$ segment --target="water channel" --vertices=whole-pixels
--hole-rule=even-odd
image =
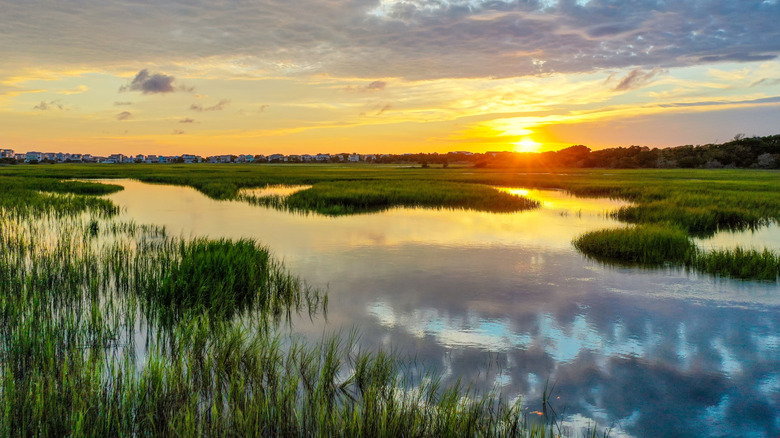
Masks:
[[[500,391],[510,397],[521,396],[531,412],[537,409],[546,382],[554,383],[553,406],[573,423],[594,423],[613,428],[611,436],[745,436],[768,437],[780,435],[780,287],[777,283],[733,281],[671,269],[646,269],[609,266],[585,258],[570,245],[573,237],[590,230],[623,225],[604,214],[626,204],[617,200],[576,198],[560,191],[512,190],[541,201],[542,208],[525,212],[501,214],[457,210],[396,208],[381,213],[336,217],[290,213],[239,202],[212,200],[191,188],[119,180],[126,190],[107,196],[123,208],[123,218],[166,226],[173,235],[237,238],[250,237],[271,248],[287,267],[315,287],[327,288],[329,299],[327,318],[302,316],[293,323],[295,332],[314,341],[329,333],[359,328],[363,345],[391,348],[439,371],[450,384],[457,379]],[[720,235],[698,242],[701,247],[721,247],[742,243],[780,247],[780,228],[775,226],[753,232]]]

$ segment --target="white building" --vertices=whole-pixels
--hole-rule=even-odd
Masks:
[[[40,152],[28,152],[25,154],[24,163],[28,163],[32,161],[40,162],[42,160],[43,154]]]
[[[13,158],[14,156],[14,150],[10,149],[0,149],[0,158]]]

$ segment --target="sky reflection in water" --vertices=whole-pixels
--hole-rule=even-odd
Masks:
[[[606,266],[586,259],[572,248],[570,240],[585,231],[622,225],[604,214],[626,203],[607,199],[581,199],[556,191],[528,191],[526,195],[542,201],[542,209],[511,214],[422,209],[396,209],[376,214],[338,217],[292,214],[236,202],[212,201],[193,189],[122,181],[126,189],[109,197],[125,209],[124,215],[141,223],[165,224],[173,234],[232,238],[251,237],[270,247],[296,273],[315,286],[328,287],[330,297],[327,323],[321,318],[295,320],[295,330],[315,340],[324,332],[360,328],[363,345],[391,347],[443,372],[447,381],[473,381],[485,388],[497,387],[510,396],[521,394],[531,410],[536,410],[546,379],[556,382],[556,408],[583,422],[594,421],[634,436],[778,436],[780,427],[780,288],[777,284],[719,280],[672,270],[649,270]],[[734,244],[734,235],[714,238],[725,245]],[[780,240],[776,226],[767,232],[770,239]]]

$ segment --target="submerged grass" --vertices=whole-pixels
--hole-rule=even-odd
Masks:
[[[36,198],[39,187],[32,187],[0,192],[0,310],[0,436],[524,436],[542,437],[562,435],[558,424],[529,421],[518,403],[508,403],[495,393],[480,394],[463,387],[442,388],[435,374],[420,376],[390,352],[358,350],[352,337],[328,336],[319,344],[305,344],[285,334],[277,324],[292,312],[323,310],[326,297],[306,287],[272,258],[266,249],[249,240],[187,240],[168,236],[162,228],[117,221],[111,216],[117,211],[73,192],[85,189],[73,184],[60,193]],[[39,206],[22,206],[29,199],[37,199]]]

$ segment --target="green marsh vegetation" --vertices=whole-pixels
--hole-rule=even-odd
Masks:
[[[0,176],[5,189],[0,194],[0,355],[0,435],[7,436],[453,436],[560,436],[562,426],[554,421],[530,422],[519,403],[509,403],[496,393],[479,394],[467,387],[442,388],[434,372],[420,377],[393,353],[357,349],[354,337],[325,336],[319,344],[304,343],[285,332],[283,323],[295,312],[317,313],[324,309],[327,297],[287,272],[265,248],[250,240],[190,240],[169,236],[162,227],[117,221],[115,205],[91,195],[118,189],[93,183],[60,183],[56,180],[18,179]]]
[[[451,166],[447,169],[376,165],[266,165],[258,164],[236,165],[64,165],[51,166],[12,166],[0,168],[0,176],[33,177],[36,181],[87,178],[134,178],[142,181],[191,186],[214,199],[232,199],[294,211],[335,215],[377,211],[398,206],[465,208],[487,211],[514,211],[535,207],[534,201],[518,199],[481,186],[498,186],[546,189],[563,189],[577,196],[608,197],[631,201],[631,205],[610,213],[614,218],[640,227],[651,226],[681,230],[691,237],[707,237],[719,231],[753,229],[780,220],[780,172],[755,170],[655,169],[651,170],[599,169],[546,170],[490,169]],[[747,279],[772,279],[765,269],[745,270],[744,266],[760,266],[755,260],[762,259],[768,267],[778,256],[774,252],[737,249],[711,255],[720,262],[716,264],[700,262],[686,264],[690,269]],[[279,184],[302,184],[313,186],[288,197],[268,197],[240,196],[238,190]],[[586,254],[612,260],[637,263],[632,257],[621,259],[594,251],[594,245],[578,245]],[[616,240],[623,231],[612,229]],[[676,264],[674,253],[666,257]],[[706,253],[700,252],[697,260],[703,260]]]
[[[535,208],[539,206],[538,202],[525,198],[504,193],[487,186],[461,183],[421,181],[382,181],[368,180],[358,184],[348,181],[323,182],[285,197],[277,196],[260,197],[252,196],[239,196],[239,199],[254,204],[263,205],[300,212],[315,212],[327,215],[341,215],[382,211],[396,206],[439,208],[458,208],[494,212],[509,212]]]
[[[775,282],[780,274],[780,254],[766,249],[762,250],[737,248],[724,250],[703,250],[698,248],[683,230],[675,227],[662,227],[655,225],[633,226],[625,228],[600,230],[586,233],[575,239],[573,243],[576,248],[585,254],[603,262],[652,267],[661,266],[678,267],[723,277],[771,281]]]

